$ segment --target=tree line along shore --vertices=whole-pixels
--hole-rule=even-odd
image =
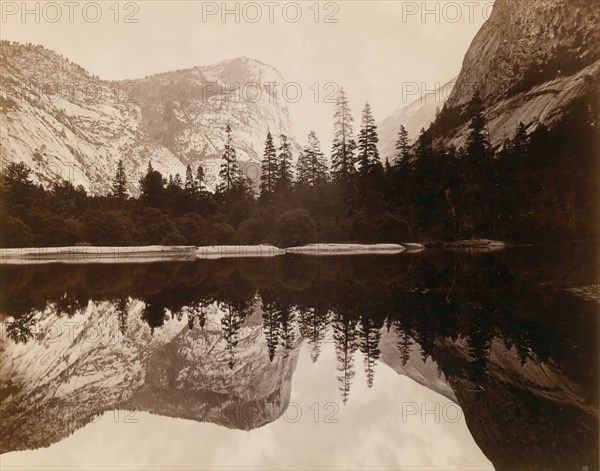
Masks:
[[[304,148],[296,160],[288,137],[266,135],[260,182],[246,179],[236,155],[235,130],[227,125],[219,182],[214,192],[207,191],[203,168],[188,166],[185,176],[164,176],[150,165],[138,182],[128,181],[124,160],[120,160],[108,194],[92,194],[66,180],[56,180],[44,186],[34,183],[35,171],[22,162],[11,162],[3,168],[0,177],[0,247],[62,247],[83,244],[94,246],[178,246],[271,245],[282,248],[297,247],[309,244],[400,244],[408,242],[460,244],[470,240],[502,240],[512,243],[523,243],[593,239],[598,235],[599,205],[595,151],[599,143],[595,101],[583,98],[573,103],[550,128],[539,124],[533,129],[520,124],[498,149],[491,147],[484,104],[476,88],[469,106],[462,112],[470,118],[465,147],[443,146],[436,137],[464,117],[443,109],[437,120],[412,143],[402,125],[399,130],[395,156],[379,156],[377,128],[369,104],[365,104],[358,134],[354,134],[352,116],[345,93],[339,93],[334,116],[334,137],[331,153],[326,158],[315,132],[311,132]]]

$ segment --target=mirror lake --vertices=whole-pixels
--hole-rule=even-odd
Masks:
[[[598,257],[590,248],[561,246],[509,248],[497,251],[429,250],[421,253],[378,256],[315,257],[287,255],[270,259],[234,259],[140,264],[38,265],[3,265],[0,318],[0,460],[3,469],[111,468],[242,469],[308,468],[455,469],[598,469]]]

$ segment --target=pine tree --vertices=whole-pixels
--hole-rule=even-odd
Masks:
[[[357,321],[348,314],[335,311],[333,321],[333,334],[335,346],[337,363],[336,368],[338,372],[338,381],[343,403],[345,405],[349,398],[351,383],[354,376],[354,361],[353,357],[357,348],[356,341],[356,327]]]
[[[487,134],[487,121],[484,114],[485,109],[479,88],[475,86],[472,98],[469,104],[468,109],[470,115],[469,132],[467,139],[466,149],[468,158],[475,162],[486,158],[490,152],[490,146]]]
[[[7,166],[2,168],[2,175],[6,183],[11,186],[21,186],[30,188],[34,186],[31,176],[32,172],[30,168],[23,162],[10,162]]]
[[[235,348],[237,347],[239,340],[239,331],[243,322],[243,316],[239,309],[232,303],[226,302],[227,303],[222,303],[221,308],[225,313],[221,320],[221,324],[223,329],[223,336],[225,340],[227,349],[230,357],[228,363],[229,368],[233,369],[235,362]]]
[[[111,192],[112,196],[116,198],[120,201],[126,200],[128,196],[127,187],[127,180],[125,172],[124,165],[121,158],[118,162],[115,177],[112,184],[112,188]]]
[[[266,341],[268,354],[271,361],[273,361],[278,344],[279,345],[281,337],[281,314],[275,303],[274,294],[266,290],[262,290],[261,293],[262,313],[263,323],[263,330]]]
[[[221,181],[217,189],[218,193],[228,196],[242,184],[243,180],[243,176],[238,164],[236,151],[232,142],[232,131],[231,126],[227,123],[226,130],[226,141],[224,151],[222,158],[223,162],[222,162],[219,174]]]
[[[296,184],[303,186],[310,186],[311,182],[310,167],[310,151],[305,147],[301,152],[299,157],[296,163]]]
[[[419,136],[416,143],[415,150],[415,157],[417,162],[424,161],[433,157],[433,146],[429,134],[422,128]]]
[[[199,194],[203,193],[205,189],[204,184],[205,177],[204,172],[204,170],[201,164],[199,164],[197,169],[196,176],[196,187]]]
[[[149,162],[146,174],[140,179],[140,188],[141,198],[147,203],[151,205],[156,205],[163,190],[165,182],[160,172],[154,170],[150,162]]]
[[[491,208],[495,206],[496,186],[494,182],[494,173],[491,147],[488,139],[487,126],[487,121],[484,114],[485,109],[479,88],[475,87],[468,108],[471,118],[469,124],[469,133],[467,137],[465,158],[460,161],[459,169],[460,187],[463,192],[462,198],[465,202],[457,217],[460,222],[460,232],[463,237],[474,237],[487,230],[491,221],[488,215]]]
[[[284,348],[284,357],[287,357],[295,342],[295,313],[291,306],[286,303],[277,303],[276,307],[280,321],[281,335],[281,344]]]
[[[395,158],[393,171],[396,187],[396,193],[404,203],[408,203],[413,200],[414,180],[414,174],[413,161],[411,163],[408,133],[405,127],[401,124],[398,134],[398,139],[395,146],[397,152]],[[423,129],[421,130],[420,143],[415,147],[422,148],[419,146],[428,145],[425,141],[427,137]],[[424,154],[420,149],[419,155]]]
[[[187,165],[186,170],[185,186],[184,187],[187,195],[193,197],[198,193],[197,187],[197,183],[193,175],[192,169],[190,165]]]
[[[324,340],[327,327],[329,323],[329,312],[326,305],[319,304],[314,307],[299,309],[299,314],[300,332],[302,336],[307,339],[311,348],[311,358],[313,362],[316,362],[320,355],[321,351],[321,345]]]
[[[396,157],[395,164],[398,165],[402,162],[407,162],[409,158],[409,144],[408,133],[405,127],[401,125],[399,130],[398,137],[395,147],[397,151]]]
[[[371,110],[369,103],[367,102],[363,110],[361,122],[361,127],[358,138],[358,159],[359,171],[363,177],[369,174],[375,169],[377,165],[381,164],[377,146],[378,140],[377,128]]]
[[[520,163],[527,158],[529,143],[529,139],[527,133],[526,127],[523,122],[520,122],[517,128],[516,134],[511,143],[510,149],[513,156],[516,160]]]
[[[183,181],[180,174],[178,173],[176,173],[173,182],[175,187],[182,189],[183,187]]]
[[[321,150],[319,140],[314,131],[310,131],[307,144],[304,148],[297,162],[297,182],[302,185],[308,186],[312,186],[328,181],[328,169],[323,152]]]
[[[260,186],[261,194],[261,198],[270,201],[275,191],[279,173],[277,155],[276,149],[273,143],[272,133],[268,132],[265,144],[265,148],[261,165],[261,182]]]
[[[372,318],[367,316],[361,316],[361,329],[359,333],[360,339],[360,349],[363,354],[367,384],[370,389],[373,385],[375,372],[375,366],[380,356],[379,344],[381,335],[381,330],[375,324]]]
[[[277,184],[277,190],[284,190],[290,187],[293,180],[292,169],[292,161],[291,146],[288,141],[287,136],[282,134],[280,137],[281,142],[277,161],[278,165]]]
[[[411,338],[406,330],[402,328],[401,324],[399,322],[395,329],[399,339],[397,346],[399,350],[402,366],[405,366],[410,359],[411,353],[412,342]]]
[[[346,182],[355,171],[354,163],[354,153],[356,146],[353,136],[353,120],[346,95],[342,87],[339,93],[334,114],[334,134],[332,150],[332,175],[336,181]]]

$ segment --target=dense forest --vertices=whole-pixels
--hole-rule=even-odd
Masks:
[[[228,125],[218,184],[215,193],[205,190],[203,168],[187,167],[186,175],[164,176],[150,165],[139,182],[128,181],[124,163],[120,160],[109,195],[90,195],[67,180],[55,181],[49,189],[33,183],[31,170],[23,163],[11,163],[3,168],[0,180],[1,247],[89,244],[98,245],[196,245],[269,243],[283,247],[315,242],[378,242],[439,241],[486,237],[518,242],[565,241],[596,238],[599,212],[597,151],[599,142],[596,101],[591,96],[574,102],[550,128],[540,124],[529,129],[522,124],[496,149],[489,142],[485,106],[477,88],[467,109],[469,125],[465,147],[443,147],[436,138],[451,116],[444,110],[428,130],[424,130],[413,144],[403,126],[399,128],[396,157],[383,159],[379,157],[377,128],[368,102],[363,109],[359,133],[354,135],[352,114],[342,89],[338,97],[334,117],[334,137],[330,160],[324,156],[316,133],[311,132],[301,154],[295,160],[288,137],[281,135],[277,143],[270,133],[266,137],[260,181],[257,185],[243,174],[235,149],[234,130]]]

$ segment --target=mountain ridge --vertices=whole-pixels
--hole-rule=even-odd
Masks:
[[[44,47],[3,41],[0,50],[3,90],[0,112],[2,122],[0,160],[2,164],[21,160],[32,167],[35,180],[46,185],[57,179],[67,179],[93,193],[100,194],[108,192],[119,159],[123,159],[129,179],[129,192],[137,194],[137,181],[149,164],[166,176],[178,173],[183,176],[187,164],[204,166],[207,187],[212,190],[216,187],[226,124],[231,124],[241,165],[249,177],[256,179],[264,137],[268,129],[277,134],[286,134],[298,149],[286,102],[281,97],[267,93],[268,82],[283,82],[283,77],[277,69],[262,62],[245,56],[220,61],[215,64],[164,72],[133,80],[104,80],[54,51]]]

